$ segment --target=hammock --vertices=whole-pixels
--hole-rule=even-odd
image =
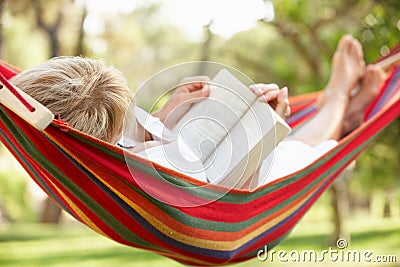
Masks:
[[[219,265],[244,261],[255,257],[259,249],[267,245],[270,249],[285,238],[291,230],[318,198],[335,179],[366,147],[380,131],[400,114],[400,67],[394,67],[386,81],[379,96],[365,114],[366,122],[340,141],[336,147],[304,169],[252,191],[237,189],[228,190],[222,186],[207,184],[145,160],[128,153],[124,154],[123,150],[73,129],[60,120],[54,120],[42,133],[4,106],[0,104],[0,138],[40,187],[68,213],[98,233],[125,245],[149,250],[182,263],[193,265]],[[319,92],[290,98],[293,114],[287,121],[294,129],[312,117],[316,110],[314,104]],[[3,62],[0,69],[6,80],[12,77],[18,70]]]

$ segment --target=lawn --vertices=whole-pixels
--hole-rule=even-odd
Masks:
[[[67,267],[114,266],[125,267],[144,266],[148,267],[157,266],[170,267],[183,265],[146,251],[125,247],[96,234],[79,223],[68,223],[67,225],[55,226],[50,226],[34,224],[0,224],[0,267],[32,267],[36,266]],[[322,262],[315,263],[311,262],[300,263],[291,261],[285,263],[278,260],[276,256],[272,262],[270,258],[263,262],[257,259],[235,265],[239,267],[250,266],[336,266],[358,266],[362,265],[373,266],[400,266],[400,218],[384,219],[375,219],[364,216],[358,217],[347,222],[347,228],[352,232],[347,249],[356,250],[363,252],[369,250],[373,253],[371,259],[379,255],[391,255],[396,257],[397,263],[382,263],[372,262],[367,264],[356,262],[351,263],[330,261],[328,257]],[[289,253],[294,250],[301,252],[307,250],[315,250],[320,256],[321,251],[329,249],[329,236],[331,229],[329,222],[312,220],[307,217],[297,226],[288,238],[274,249],[277,251],[282,250]],[[332,249],[339,249],[332,245]]]

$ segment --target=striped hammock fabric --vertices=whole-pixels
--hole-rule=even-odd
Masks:
[[[338,145],[306,168],[252,191],[237,189],[228,190],[221,186],[207,184],[137,157],[118,148],[75,130],[57,119],[43,132],[38,131],[4,106],[0,106],[0,138],[40,187],[67,212],[96,232],[123,244],[152,251],[185,264],[206,266],[241,262],[255,257],[258,250],[266,245],[271,248],[284,239],[296,224],[340,173],[359,155],[381,130],[400,114],[400,67],[394,67],[379,96],[365,115],[366,121],[360,127],[340,141]],[[318,92],[291,98],[293,114],[288,121],[291,126],[298,127],[315,113],[315,102]],[[12,77],[17,70],[3,63],[1,71],[7,79]]]

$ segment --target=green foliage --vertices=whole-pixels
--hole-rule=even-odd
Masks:
[[[400,160],[400,143],[398,142],[400,134],[400,120],[399,118],[391,124],[377,139],[369,148],[365,154],[357,160],[357,169],[355,173],[356,179],[354,179],[362,184],[365,191],[371,192],[384,189],[396,189],[400,188],[400,168],[399,164]]]
[[[299,55],[292,45],[283,38],[281,36],[274,27],[260,22],[251,30],[239,33],[228,40],[215,45],[216,47],[212,60],[225,63],[236,68],[246,74],[255,82],[259,82],[268,83],[273,82],[283,86],[288,86],[292,95],[301,92],[306,92],[315,89],[315,84],[309,82],[311,74],[307,66],[304,61],[298,59]]]

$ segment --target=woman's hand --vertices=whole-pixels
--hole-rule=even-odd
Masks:
[[[274,84],[255,84],[250,86],[250,90],[258,97],[260,101],[268,103],[281,117],[285,119],[290,116],[290,109],[288,97],[288,90],[286,86],[280,89],[278,85]]]
[[[209,96],[210,91],[208,85],[209,77],[205,76],[195,76],[191,77],[187,77],[181,80],[180,84],[170,98],[165,104],[165,105],[151,115],[158,117],[168,128],[172,129],[185,113],[188,111],[192,104],[201,101]]]

